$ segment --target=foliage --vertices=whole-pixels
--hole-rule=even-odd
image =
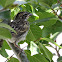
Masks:
[[[45,47],[48,46],[52,47],[49,43],[50,42],[54,44],[55,46],[59,47],[60,50],[62,47],[60,45],[56,44],[56,38],[61,31],[62,33],[62,14],[61,16],[62,12],[62,3],[61,3],[62,1],[60,0],[27,0],[23,1],[23,0],[21,1],[19,0],[19,2],[18,4],[17,2],[18,0],[16,2],[16,4],[15,2],[14,4],[15,0],[1,0],[0,3],[0,39],[4,39],[4,40],[12,37],[11,34],[10,30],[11,31],[12,31],[16,33],[14,29],[9,26],[8,23],[12,21],[9,20],[14,20],[16,14],[20,11],[22,12],[25,11],[29,12],[33,14],[33,16],[31,16],[28,20],[30,24],[30,29],[26,37],[26,40],[23,42],[27,42],[29,46],[28,46],[30,50],[27,50],[25,51],[29,60],[31,61],[29,62],[50,62],[54,61],[52,60],[53,54]],[[3,57],[7,58],[8,56],[8,55],[5,50],[6,49],[10,49],[6,42],[5,40],[0,51],[0,53]],[[8,61],[9,62],[13,62],[13,61],[15,62],[16,59],[15,58],[11,58],[13,59]],[[60,61],[62,57],[58,56],[59,58],[56,60],[59,62],[60,62]],[[58,12],[59,9],[61,11],[59,15],[57,14]],[[38,26],[44,26],[43,29],[42,29]],[[50,37],[50,34],[52,34],[53,38]],[[56,53],[59,54],[59,51]],[[56,48],[55,50],[57,51]],[[47,43],[45,43],[46,41]],[[16,61],[18,62],[18,60]],[[34,56],[31,56],[32,55]]]

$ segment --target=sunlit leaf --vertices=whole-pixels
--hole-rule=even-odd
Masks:
[[[30,45],[31,56],[39,53],[39,49],[37,45],[32,41],[31,40]]]

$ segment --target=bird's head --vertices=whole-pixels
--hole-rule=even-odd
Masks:
[[[28,12],[19,12],[16,16],[13,22],[12,21],[10,25],[13,29],[14,27],[14,29],[18,34],[19,35],[20,34],[21,36],[21,34],[26,32],[27,31],[28,31],[30,26],[28,21],[26,20],[30,17],[28,16],[32,16],[32,14]]]
[[[32,14],[28,12],[20,12],[16,15],[15,19],[17,20],[18,19],[28,19],[30,15],[31,17],[32,15]]]

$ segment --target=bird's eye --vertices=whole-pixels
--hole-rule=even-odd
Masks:
[[[23,23],[27,25],[28,23],[27,22]]]
[[[28,24],[27,21],[26,24]]]
[[[26,14],[22,15],[26,17],[28,15]]]
[[[25,15],[27,15],[26,13]]]

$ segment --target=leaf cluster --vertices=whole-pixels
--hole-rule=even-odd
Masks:
[[[60,32],[62,32],[62,23],[58,16],[53,10],[56,10],[54,9],[59,10],[55,8],[57,8],[58,5],[60,11],[61,11],[60,7],[61,3],[60,4],[59,4],[57,0],[25,0],[25,2],[23,1],[19,1],[20,3],[15,4],[13,3],[18,1],[12,0],[1,0],[0,3],[0,39],[5,39],[3,40],[10,38],[11,40],[12,35],[11,37],[11,32],[9,31],[12,31],[16,33],[16,31],[7,24],[10,22],[12,21],[10,20],[14,20],[16,14],[20,11],[22,12],[25,11],[29,12],[33,14],[33,16],[31,16],[28,20],[30,24],[30,28],[28,33],[26,37],[26,39],[27,40],[23,41],[28,43],[28,48],[30,49],[25,51],[29,60],[31,61],[29,62],[53,62],[52,58],[53,56],[53,54],[45,47],[47,46],[51,46],[47,43],[50,42],[54,44],[60,48],[62,48],[62,47],[55,43],[54,41]],[[8,55],[5,50],[6,49],[10,49],[7,43],[5,42],[7,41],[4,41],[2,47],[0,51],[0,53],[2,56],[7,58],[8,56]],[[11,58],[8,62],[12,61],[13,59],[14,61],[15,62],[16,59],[15,58]],[[53,38],[50,38],[50,34],[54,35],[53,36]],[[43,26],[43,27],[42,29],[38,26]],[[58,62],[61,60],[59,57]],[[23,43],[22,41],[18,44]],[[60,0],[60,2],[62,1]],[[18,60],[16,61],[18,62]],[[34,56],[31,56],[32,55]]]

